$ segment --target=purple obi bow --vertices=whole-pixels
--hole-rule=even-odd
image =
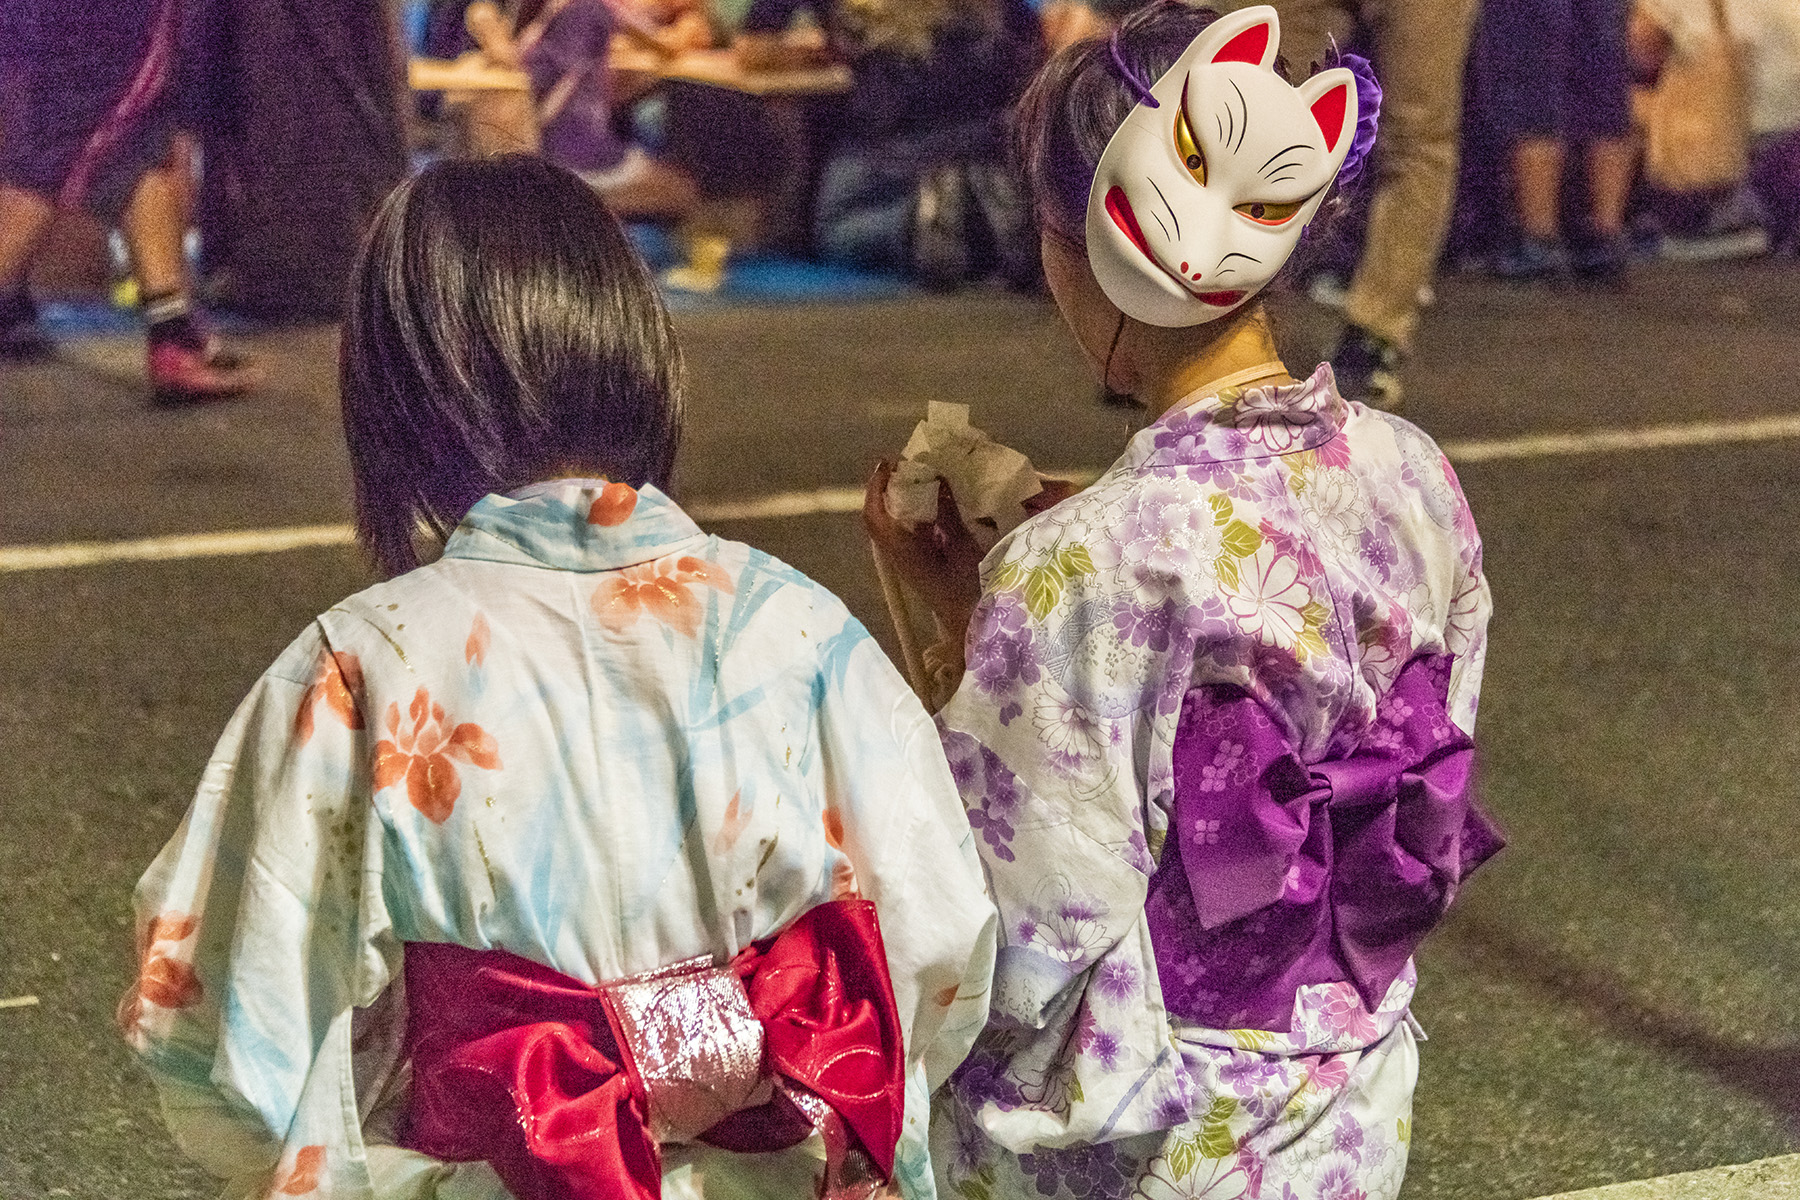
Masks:
[[[1169,836],[1150,886],[1147,913],[1165,1003],[1170,1014],[1205,1025],[1289,1031],[1296,989],[1311,984],[1350,981],[1367,1012],[1374,1013],[1418,944],[1443,915],[1463,878],[1502,847],[1505,840],[1472,797],[1473,741],[1451,721],[1446,704],[1452,659],[1448,655],[1416,657],[1403,668],[1359,746],[1347,756],[1307,766],[1259,702],[1237,687],[1194,688],[1186,697],[1173,750],[1175,801]]]

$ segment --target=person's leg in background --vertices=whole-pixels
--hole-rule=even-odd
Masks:
[[[1623,225],[1638,160],[1630,104],[1630,71],[1627,40],[1630,0],[1573,0],[1573,38],[1575,71],[1569,78],[1569,141],[1586,143],[1589,209],[1587,221],[1574,240],[1570,257],[1572,270],[1580,276],[1615,285],[1624,283],[1629,253]]]
[[[30,263],[59,209],[83,209],[124,232],[139,285],[148,337],[148,368],[154,396],[160,401],[182,401],[236,393],[260,380],[261,372],[230,357],[199,327],[191,313],[183,246],[189,205],[190,142],[177,134],[179,108],[170,90],[180,12],[174,4],[131,1],[66,8],[50,0],[34,0],[10,13],[4,103],[0,108],[6,129],[0,165],[0,340],[21,351],[45,348],[27,286]]]
[[[1513,207],[1519,235],[1513,248],[1495,259],[1494,270],[1500,277],[1523,281],[1560,277],[1568,266],[1560,238],[1560,200],[1570,114],[1568,92],[1575,67],[1572,0],[1486,0],[1480,33],[1492,75],[1497,124],[1508,138],[1513,176]]]
[[[1800,129],[1784,132],[1760,134],[1752,142],[1750,184],[1764,208],[1770,247],[1774,253],[1800,253]]]
[[[1378,0],[1365,8],[1364,16],[1374,36],[1383,95],[1375,158],[1376,186],[1370,205],[1366,240],[1345,302],[1346,329],[1332,361],[1341,391],[1348,397],[1393,410],[1403,398],[1396,368],[1409,350],[1420,318],[1423,291],[1431,282],[1449,223],[1456,185],[1464,69],[1477,0]]]
[[[148,370],[155,400],[165,404],[237,394],[263,381],[264,371],[222,347],[195,313],[184,250],[191,191],[189,147],[184,138],[174,138],[166,161],[140,176],[120,220],[138,286],[147,342]]]
[[[27,283],[31,261],[51,227],[55,210],[48,199],[31,191],[0,183],[0,358],[32,358],[47,355],[52,347],[38,323],[38,313]]]
[[[33,102],[37,79],[36,62],[41,52],[41,0],[11,0],[0,6],[0,357],[37,357],[48,353],[52,347],[40,327],[28,284],[31,263],[54,221],[54,156],[42,144],[46,139],[38,118],[56,115],[39,113]]]

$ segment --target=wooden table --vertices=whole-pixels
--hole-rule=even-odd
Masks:
[[[690,50],[668,59],[638,46],[614,48],[609,61],[613,69],[725,88],[761,97],[834,95],[850,90],[851,72],[843,65],[771,70],[746,70],[731,49]],[[409,84],[414,91],[529,91],[529,79],[523,71],[486,64],[473,54],[453,61],[419,57],[409,60]]]

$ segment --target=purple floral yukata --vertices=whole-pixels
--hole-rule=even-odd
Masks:
[[[1374,1200],[1396,1196],[1404,1173],[1417,1062],[1411,951],[1500,838],[1470,798],[1471,743],[1490,607],[1475,524],[1450,466],[1434,443],[1407,421],[1342,400],[1325,365],[1304,383],[1197,394],[1138,435],[1096,484],[1012,531],[986,559],[961,687],[938,718],[945,748],[973,824],[1003,925],[988,1030],[934,1105],[933,1158],[941,1196],[982,1200],[1021,1197]]]

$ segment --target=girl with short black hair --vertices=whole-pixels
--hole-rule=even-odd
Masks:
[[[930,1195],[926,1097],[965,1054],[985,1012],[995,917],[933,725],[876,645],[836,598],[782,562],[700,530],[665,493],[680,426],[680,363],[668,320],[642,265],[597,196],[572,174],[529,157],[439,163],[396,191],[378,215],[357,270],[342,350],[344,409],[363,542],[394,577],[341,602],[315,620],[257,683],[220,740],[187,818],[138,886],[140,977],[120,1010],[125,1035],[159,1085],[172,1132],[239,1195],[485,1200],[679,1196]],[[414,538],[445,536],[441,557],[421,567]]]

